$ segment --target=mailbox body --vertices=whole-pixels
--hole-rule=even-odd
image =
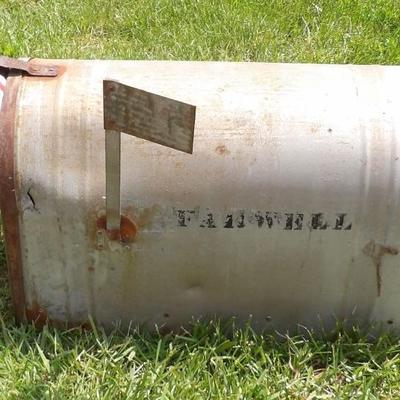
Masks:
[[[194,317],[236,317],[241,323],[251,318],[254,328],[287,331],[301,324],[316,329],[333,327],[337,319],[363,325],[373,321],[397,329],[400,325],[400,259],[396,252],[400,245],[400,137],[400,67],[197,62],[45,60],[59,66],[58,78],[24,77],[14,73],[8,78],[2,109],[1,145],[2,207],[11,284],[17,318],[24,321],[83,324],[91,317],[106,328],[120,322],[124,328],[132,323],[176,329],[187,324]],[[128,85],[197,106],[193,154],[186,154],[124,134],[122,139],[121,204],[122,214],[136,224],[137,232],[133,242],[126,243],[110,239],[98,223],[105,213],[105,170],[102,80],[114,79]]]

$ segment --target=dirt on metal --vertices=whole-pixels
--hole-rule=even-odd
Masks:
[[[376,244],[374,240],[370,240],[363,249],[364,254],[372,258],[376,271],[377,290],[378,298],[381,294],[382,288],[382,257],[387,254],[390,255],[396,255],[399,253],[398,249],[389,246],[385,246],[377,243]]]

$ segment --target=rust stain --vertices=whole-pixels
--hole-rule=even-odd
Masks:
[[[105,231],[109,239],[113,241],[120,241],[124,243],[130,243],[134,241],[136,237],[138,229],[136,224],[132,220],[125,216],[121,216],[121,220],[120,229],[112,230],[107,230],[106,225],[106,216],[104,215],[97,219],[96,225],[98,230]]]
[[[32,62],[32,59],[25,61],[20,59],[12,58],[5,56],[0,56],[0,66],[12,70],[24,71],[26,73],[31,76],[45,76],[52,77],[57,76],[58,72],[58,68],[54,65],[50,65],[47,63],[38,63]]]
[[[218,145],[215,149],[215,152],[220,155],[222,156],[225,155],[229,155],[230,153],[230,152],[225,145],[221,144],[222,145]]]
[[[181,161],[177,161],[176,163],[175,161],[175,166],[178,167],[178,168],[183,166],[183,162]]]
[[[47,311],[44,307],[40,306],[36,300],[26,309],[26,320],[34,325],[35,328],[40,329],[47,325],[60,329],[80,328],[84,330],[90,330],[92,329],[91,325],[89,321],[67,321],[49,318]]]
[[[139,216],[138,215],[137,222],[138,226],[141,228],[145,227],[150,222],[156,211],[157,207],[155,206],[152,207],[143,209]]]
[[[28,79],[38,81],[51,82],[51,81],[59,79],[60,77],[64,75],[67,70],[67,66],[66,65],[54,64],[57,68],[57,76],[50,76],[52,77],[44,76],[37,76],[23,75],[24,79]],[[45,64],[49,60],[38,59],[32,58],[31,61],[33,60],[39,64]]]
[[[34,301],[30,307],[26,309],[26,318],[28,322],[32,322],[35,326],[36,327],[41,328],[48,323],[48,318],[47,311],[43,308],[35,301]]]
[[[381,274],[382,262],[382,257],[387,254],[390,255],[396,255],[400,252],[395,248],[390,246],[386,246],[376,243],[373,239],[364,246],[363,251],[364,254],[372,258],[376,270],[377,290],[378,296],[382,295],[381,294],[382,286],[382,278]]]
[[[158,209],[158,205],[154,205],[151,207],[138,209],[137,207],[132,206],[124,207],[123,211],[125,215],[129,218],[134,221],[138,229],[139,230],[149,224],[156,213]]]

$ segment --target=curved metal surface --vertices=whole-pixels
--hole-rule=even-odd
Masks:
[[[6,75],[7,77],[6,70],[1,68],[0,69],[0,109],[1,111],[1,106],[4,93],[6,84]]]
[[[397,89],[400,82],[400,67],[274,64],[113,61],[55,61],[62,72],[56,79],[24,78],[16,112],[16,154],[25,293],[28,313],[31,319],[85,322],[89,314],[106,327],[120,320],[125,327],[131,321],[175,328],[196,316],[238,317],[242,322],[251,315],[255,329],[295,329],[298,322],[313,328],[335,326],[336,318],[363,323],[374,321],[399,329],[400,274],[398,250],[400,246],[399,167],[400,94]],[[122,213],[135,223],[125,229],[133,243],[115,243],[109,239],[103,225],[105,209],[104,140],[102,105],[102,80],[111,78],[143,90],[197,105],[194,153],[189,156],[133,137],[122,138]]]
[[[3,101],[1,105],[0,136],[0,203],[6,246],[6,253],[10,285],[15,313],[17,322],[23,321],[25,317],[25,302],[23,282],[23,273],[21,251],[19,223],[19,209],[17,204],[16,191],[17,185],[14,166],[14,139],[17,115],[16,110],[20,85],[22,79],[20,75],[10,74],[7,80],[7,90],[4,91]]]

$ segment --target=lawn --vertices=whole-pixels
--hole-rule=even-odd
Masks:
[[[400,398],[400,343],[397,338],[386,334],[374,338],[358,329],[344,330],[340,328],[322,338],[311,333],[304,336],[256,335],[250,329],[232,330],[232,324],[210,323],[193,323],[192,329],[179,335],[153,335],[137,329],[125,335],[117,330],[107,335],[94,325],[91,331],[72,330],[65,332],[45,327],[43,331],[36,331],[32,326],[18,327],[13,322],[8,291],[3,243],[0,237],[0,399],[42,398],[67,399],[283,399],[324,399],[329,398],[352,399]],[[242,60],[246,61],[387,64],[400,64],[400,0],[247,0],[23,0],[0,0],[0,55],[58,58],[182,59],[201,60]]]

